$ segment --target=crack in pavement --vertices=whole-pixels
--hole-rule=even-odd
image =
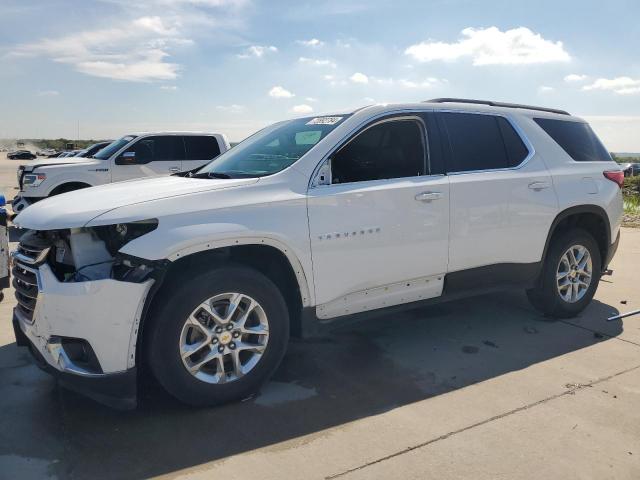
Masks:
[[[385,461],[405,454],[470,430],[515,414],[538,406],[567,395],[573,395],[576,391],[602,383],[624,374],[640,369],[640,364],[605,377],[602,377],[587,383],[581,384],[577,384],[571,388],[563,392],[517,408],[450,432],[429,440],[393,453],[388,455],[345,471],[325,477],[325,480],[331,480],[366,468]]]

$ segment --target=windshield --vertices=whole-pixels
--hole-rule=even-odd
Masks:
[[[223,178],[256,177],[271,175],[283,170],[293,164],[345,119],[348,115],[334,116],[310,117],[283,122],[272,125],[260,131],[218,157],[192,175],[192,176]]]
[[[105,160],[109,158],[116,152],[133,140],[137,137],[133,135],[129,135],[114,141],[94,155],[94,158],[101,159]]]

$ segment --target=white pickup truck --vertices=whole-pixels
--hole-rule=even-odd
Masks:
[[[137,371],[151,372],[165,389],[180,400],[195,405],[209,405],[246,397],[260,388],[281,362],[291,334],[308,333],[344,318],[458,298],[500,288],[525,289],[534,307],[549,317],[572,317],[587,307],[617,248],[623,208],[621,189],[623,173],[585,121],[559,110],[472,100],[436,99],[426,103],[370,106],[350,113],[296,119],[268,126],[197,171],[185,175],[125,182],[68,193],[35,205],[17,216],[14,223],[27,230],[13,256],[16,302],[13,321],[18,345],[28,346],[41,365],[68,386],[122,409],[136,405]]]
[[[171,174],[191,170],[202,166],[230,148],[228,140],[224,134],[193,132],[152,132],[126,135],[110,144],[90,157],[69,157],[45,159],[18,166],[17,176],[20,192],[15,198],[12,204],[13,212],[18,213],[31,204],[48,197],[67,192],[93,186],[137,178]]]

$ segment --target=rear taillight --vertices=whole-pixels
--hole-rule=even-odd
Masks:
[[[622,188],[624,183],[624,172],[622,171],[604,171],[603,174],[606,178],[612,181],[617,184],[620,188]]]

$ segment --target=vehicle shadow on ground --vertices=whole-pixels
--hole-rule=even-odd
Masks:
[[[295,442],[301,437],[470,385],[605,341],[621,333],[621,323],[606,323],[606,317],[617,312],[614,307],[595,301],[577,321],[579,327],[563,322],[550,322],[531,309],[522,294],[500,293],[383,316],[338,330],[320,338],[292,341],[284,361],[273,379],[257,397],[241,402],[210,409],[192,409],[179,404],[156,387],[148,386],[142,392],[141,406],[134,412],[116,412],[54,385],[53,380],[38,372],[22,395],[6,392],[12,404],[29,394],[32,411],[22,413],[35,418],[9,420],[9,428],[33,428],[29,435],[3,440],[0,449],[31,457],[58,458],[50,468],[59,477],[136,479],[168,473],[285,441]],[[0,366],[17,356],[15,345],[0,348]],[[65,445],[57,450],[44,445],[48,436]],[[5,414],[15,410],[4,399]],[[20,388],[12,384],[2,390]]]

